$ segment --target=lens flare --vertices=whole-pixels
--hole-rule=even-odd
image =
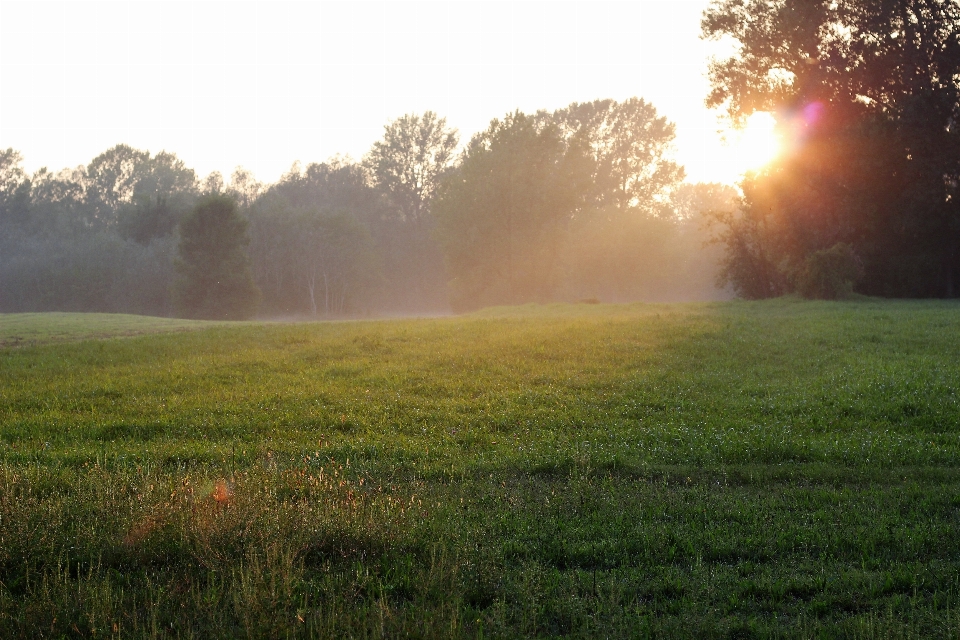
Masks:
[[[773,160],[782,152],[782,140],[778,134],[776,120],[772,114],[765,112],[758,112],[751,115],[747,120],[743,129],[733,134],[731,142],[732,161],[736,163],[740,173],[744,173],[757,170]]]
[[[817,124],[822,118],[825,109],[824,104],[818,101],[814,101],[805,105],[802,110],[802,121],[806,127],[811,127]]]

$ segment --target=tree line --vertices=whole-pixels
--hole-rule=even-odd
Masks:
[[[718,184],[685,184],[683,169],[667,158],[675,127],[641,99],[576,103],[552,112],[509,113],[461,145],[456,132],[434,113],[410,114],[387,124],[383,136],[358,163],[345,159],[292,167],[276,184],[264,185],[240,168],[226,181],[216,173],[201,179],[171,152],[149,153],[120,144],[79,168],[26,174],[17,151],[0,151],[0,311],[77,310],[213,317],[429,313],[535,301],[703,299],[718,296],[718,285],[749,299],[793,293],[830,299],[860,293],[883,296],[956,297],[960,290],[960,7],[955,0],[714,0],[702,17],[703,36],[734,43],[735,53],[711,62],[709,106],[723,108],[735,124],[757,111],[773,111],[790,146],[783,155],[742,181],[739,192]]]
[[[720,185],[684,183],[683,169],[667,158],[675,128],[648,103],[636,98],[621,102],[601,100],[549,112],[507,114],[461,147],[457,132],[433,112],[407,115],[385,125],[384,135],[359,162],[340,158],[304,166],[296,164],[274,184],[262,184],[241,167],[226,181],[216,172],[202,179],[171,152],[154,154],[118,144],[84,166],[55,173],[42,169],[28,176],[16,150],[0,151],[0,311],[101,311],[217,318],[432,313],[525,302],[600,300],[608,301],[702,299],[720,295],[714,285],[717,250],[705,248],[704,212],[732,207],[735,190]]]

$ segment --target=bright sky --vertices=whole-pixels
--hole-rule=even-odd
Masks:
[[[709,0],[639,0],[631,2],[400,2],[1,2],[0,7],[0,148],[12,147],[24,154],[26,168],[78,166],[121,141],[140,149],[172,151],[202,176],[217,169],[226,177],[240,164],[263,181],[274,181],[297,160],[307,164],[340,154],[359,159],[382,134],[385,123],[406,113],[434,110],[459,130],[464,141],[495,118],[517,109],[529,112],[602,98],[643,97],[677,125],[676,156],[693,180],[733,181],[740,167],[717,132],[722,123],[702,105],[708,86],[705,75],[708,56],[718,46],[698,40],[700,17]]]

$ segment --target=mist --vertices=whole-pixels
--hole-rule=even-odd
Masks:
[[[246,273],[258,292],[255,317],[332,318],[438,314],[467,311],[489,305],[554,302],[696,301],[731,297],[715,285],[720,251],[710,243],[709,216],[734,207],[737,193],[729,186],[684,182],[684,170],[668,158],[676,129],[648,103],[635,98],[621,102],[599,100],[549,112],[508,114],[465,142],[435,113],[411,114],[387,123],[382,137],[359,161],[343,158],[291,167],[276,183],[263,184],[242,167],[226,178],[215,172],[203,178],[171,152],[152,153],[119,144],[77,168],[27,173],[17,150],[0,151],[0,312],[78,311],[183,316],[176,293],[183,264],[182,222],[206,194],[229,196],[243,220],[242,261],[230,268]]]

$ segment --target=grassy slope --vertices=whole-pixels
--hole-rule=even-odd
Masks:
[[[197,332],[1,349],[0,368],[0,635],[180,635],[383,635],[490,636],[784,635],[956,636],[960,562],[960,403],[960,306],[950,303],[810,303],[783,301],[681,306],[555,306],[489,310],[466,318],[378,322],[220,326]],[[37,335],[52,332],[41,315],[32,324]]]
[[[71,313],[21,313],[17,314],[0,314],[0,347],[29,346],[59,342],[182,331],[207,327],[216,324],[211,322],[149,317],[123,314]]]

